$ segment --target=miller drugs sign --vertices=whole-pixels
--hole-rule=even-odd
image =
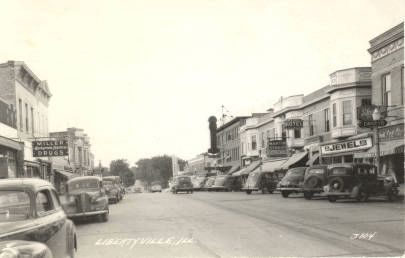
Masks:
[[[366,138],[347,141],[340,142],[321,146],[321,152],[323,155],[327,154],[331,154],[343,152],[347,152],[365,149],[372,147],[372,139],[373,138],[370,137]]]
[[[66,140],[50,140],[46,141],[33,141],[32,144],[33,153],[33,157],[40,157],[61,156],[68,156],[68,141]]]

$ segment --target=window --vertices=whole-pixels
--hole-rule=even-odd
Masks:
[[[325,132],[329,132],[330,130],[329,115],[329,109],[325,109],[324,112],[325,129]]]
[[[257,146],[256,137],[256,135],[253,135],[251,139],[252,141],[252,150],[256,150]]]
[[[48,212],[54,209],[52,199],[50,194],[48,190],[43,190],[39,192],[38,191],[36,198],[36,206],[38,215]]]
[[[309,135],[312,136],[314,135],[314,131],[313,120],[313,115],[311,114],[308,119],[309,119]]]
[[[336,103],[333,103],[332,109],[333,123],[333,127],[336,127],[337,125],[337,116]]]
[[[267,130],[266,133],[267,138],[266,141],[267,143],[267,139],[271,138],[270,137],[270,130]]]
[[[343,125],[352,125],[352,101],[350,100],[346,101],[344,101],[342,102],[343,110]]]
[[[265,146],[264,133],[263,131],[261,134],[261,147],[264,147]]]
[[[34,126],[34,111],[32,107],[31,108],[31,123],[32,129],[32,133],[33,135],[35,131]]]
[[[19,99],[19,111],[20,127],[20,131],[23,131],[23,126],[24,128],[23,123],[23,112],[22,105],[22,101],[23,100]]]
[[[391,74],[385,74],[387,75],[383,75],[382,79],[383,101],[383,105],[386,106],[390,106],[391,104]]]
[[[294,131],[294,136],[296,139],[301,138],[301,128],[295,128]]]
[[[276,128],[273,128],[273,139],[277,139],[278,138]]]
[[[25,118],[26,132],[30,131],[29,130],[29,125],[28,120],[29,122],[28,115],[29,115],[28,112],[28,105],[29,104],[25,103]]]
[[[401,69],[401,103],[403,106],[404,102],[404,92],[405,94],[404,89],[404,66],[402,66]]]
[[[370,106],[371,104],[371,99],[362,99],[361,102],[361,106]]]

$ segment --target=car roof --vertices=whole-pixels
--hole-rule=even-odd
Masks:
[[[7,179],[1,179],[0,182],[0,189],[2,188],[6,188],[11,189],[9,188],[20,189],[29,189],[35,192],[39,188],[48,186],[49,187],[53,187],[53,185],[49,182],[42,179],[34,178],[9,178]]]
[[[101,178],[97,176],[83,176],[79,177],[76,177],[69,180],[68,179],[68,183],[79,181],[84,180],[95,179],[99,181],[101,181]]]
[[[375,165],[365,163],[335,163],[337,164],[332,164],[328,165],[329,170],[331,168],[339,167],[352,168],[358,166],[356,167],[361,166],[375,167],[373,166]]]

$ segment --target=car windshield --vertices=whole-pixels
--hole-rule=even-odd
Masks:
[[[310,169],[308,173],[313,175],[314,174],[322,174],[324,173],[324,169],[322,168],[313,168],[311,169]]]
[[[303,169],[292,169],[288,170],[288,171],[286,175],[286,177],[297,176],[302,176],[304,174],[305,170]]]
[[[30,208],[30,201],[29,197],[27,193],[22,191],[0,191],[0,222],[15,221],[24,220],[29,218]]]
[[[189,182],[192,180],[188,177],[179,177],[178,180],[180,182]]]
[[[113,185],[113,181],[107,180],[103,180],[104,187],[105,186],[109,186]]]
[[[71,191],[89,189],[97,189],[98,187],[98,180],[84,180],[80,181],[70,182],[68,185],[68,189]]]
[[[335,167],[337,168],[332,168],[330,174],[331,175],[350,175],[351,173],[351,168],[341,167]]]

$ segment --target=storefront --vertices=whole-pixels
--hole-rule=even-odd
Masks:
[[[332,142],[324,144],[320,146],[320,163],[325,164],[350,163],[354,162],[354,154],[358,152],[362,152],[367,150],[373,147],[373,143],[372,136],[368,133],[363,134],[351,137],[346,140],[337,142]]]
[[[400,183],[404,183],[404,124],[399,124],[380,128],[378,131],[379,149],[380,155],[380,172],[382,175],[389,174],[395,172],[397,179]],[[377,146],[373,146],[373,147],[365,151],[355,153],[354,158],[356,162],[375,164],[377,156]]]
[[[0,178],[11,178],[20,177],[24,172],[23,166],[24,148],[24,143],[19,142],[0,136]]]

